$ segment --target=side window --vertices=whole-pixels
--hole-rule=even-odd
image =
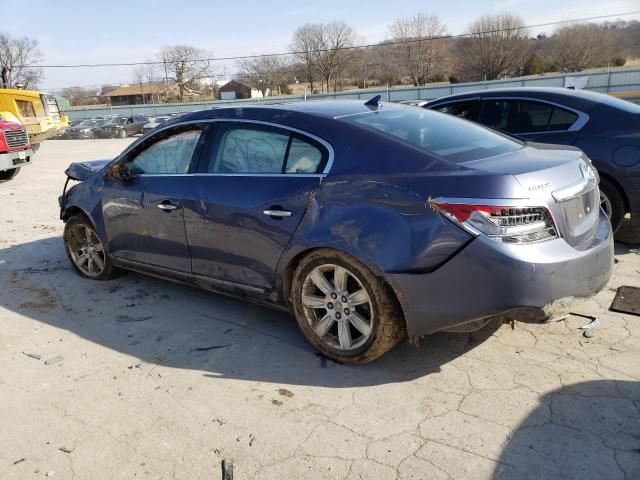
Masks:
[[[249,173],[253,174],[264,173],[281,173],[284,165],[289,139],[289,135],[271,130],[246,126],[227,128],[222,132],[214,161],[209,164],[209,173]]]
[[[289,149],[285,172],[288,173],[315,173],[319,172],[324,160],[324,154],[319,148],[303,140],[293,137]]]
[[[36,113],[34,107],[32,103],[28,101],[16,100],[15,102],[18,109],[22,117],[27,118],[36,117]]]
[[[493,128],[503,130],[512,134],[537,133],[552,131],[567,130],[579,117],[573,113],[546,103],[526,100],[488,100],[484,102],[478,122]]]
[[[128,165],[130,172],[134,174],[183,174],[188,172],[191,161],[199,139],[201,134],[201,130],[189,130],[169,136],[153,144],[133,158],[133,159]]]
[[[463,118],[468,118],[473,107],[476,101],[469,101],[467,102],[462,102],[449,104],[441,106],[434,108],[434,110],[449,114]]]
[[[507,126],[507,121],[508,117],[507,110],[508,102],[499,100],[487,100],[483,102],[482,110],[478,119],[478,122],[491,128],[505,130]]]
[[[548,128],[548,131],[565,131],[569,129],[578,119],[578,115],[572,112],[556,107],[553,112]]]
[[[513,133],[525,133],[542,132],[546,131],[554,109],[552,105],[544,103],[531,101],[512,101],[510,104],[509,120],[506,130]]]

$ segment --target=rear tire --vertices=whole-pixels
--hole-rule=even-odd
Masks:
[[[13,169],[0,171],[0,181],[8,181],[12,179],[19,173],[20,169],[20,167],[18,167]]]
[[[611,182],[605,178],[600,178],[600,189],[601,199],[600,197],[601,206],[609,218],[611,223],[612,229],[614,233],[619,229],[625,214],[625,202],[619,189]]]
[[[113,266],[102,241],[99,237],[90,221],[84,215],[78,214],[70,217],[66,222],[63,236],[66,253],[73,267],[80,276],[93,280],[108,280],[120,275],[123,271]]]
[[[328,249],[319,249],[303,258],[294,273],[291,288],[291,302],[297,322],[307,340],[325,356],[339,363],[362,364],[377,359],[397,344],[406,334],[404,319],[397,301],[389,288],[362,263],[343,253]]]

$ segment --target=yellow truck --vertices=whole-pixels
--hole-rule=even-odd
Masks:
[[[38,149],[41,142],[56,135],[68,126],[68,117],[60,114],[58,103],[55,97],[33,91],[18,89],[0,89],[0,118],[7,121],[20,123],[25,126],[34,152]]]

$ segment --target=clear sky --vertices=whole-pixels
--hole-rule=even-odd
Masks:
[[[426,1],[410,0],[374,0],[360,1],[332,0],[298,1],[270,0],[266,1],[144,0],[74,1],[70,0],[28,0],[28,14],[14,15],[0,26],[0,31],[17,36],[28,36],[37,38],[44,56],[43,64],[55,64],[142,61],[155,58],[160,47],[167,44],[186,43],[208,50],[215,56],[233,56],[287,51],[293,30],[307,22],[344,21],[353,26],[365,43],[379,41],[387,37],[387,25],[396,18],[420,11],[437,15],[448,27],[450,33],[462,33],[473,19],[480,16],[508,11],[519,14],[528,25],[560,20],[640,10],[640,0],[499,0],[495,1],[465,0]],[[110,67],[112,68],[46,69],[43,87],[51,89],[75,85],[87,86],[108,83],[124,83],[132,79],[132,67]],[[228,76],[233,73],[233,64],[223,67]],[[530,33],[551,32],[554,28],[546,27]],[[624,19],[640,19],[640,14]]]

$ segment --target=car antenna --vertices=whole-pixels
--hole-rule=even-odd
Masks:
[[[366,106],[370,109],[373,110],[377,110],[377,109],[382,107],[382,105],[380,101],[381,99],[381,95],[377,95],[372,98],[363,104]]]

